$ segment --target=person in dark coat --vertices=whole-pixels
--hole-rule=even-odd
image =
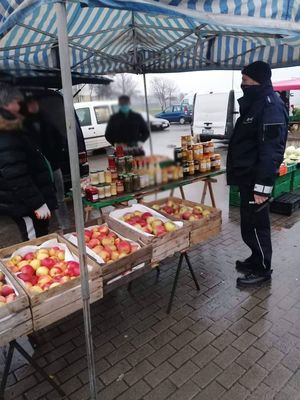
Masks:
[[[251,251],[251,255],[245,260],[236,262],[236,269],[246,275],[237,280],[237,285],[253,285],[270,280],[272,272],[271,266],[272,250],[268,200],[271,196],[273,187],[280,165],[283,160],[288,130],[288,117],[285,106],[279,96],[273,91],[270,66],[266,63],[257,61],[242,69],[242,88],[244,95],[239,101],[240,109],[240,117],[237,121],[229,144],[227,162],[227,184],[232,185],[239,185],[240,194],[241,234],[244,241]]]
[[[22,117],[20,113],[21,105],[23,98],[22,93],[16,88],[7,84],[0,84],[0,214],[9,216],[15,220],[20,230],[23,241],[44,235],[48,233],[49,220],[51,216],[51,211],[56,208],[56,198],[54,189],[51,169],[49,164],[45,157],[36,146],[33,146],[24,133],[22,126]]]
[[[139,146],[139,142],[144,142],[150,137],[150,133],[147,125],[141,114],[132,111],[130,107],[130,98],[126,95],[119,96],[119,112],[111,116],[108,122],[105,134],[106,139],[111,145],[115,146],[120,145],[134,154],[140,153]]]
[[[24,121],[24,128],[26,133],[30,139],[42,152],[50,163],[53,173],[57,202],[58,206],[56,211],[56,215],[59,226],[61,230],[69,229],[71,224],[68,209],[65,202],[65,189],[63,175],[61,168],[61,164],[64,157],[63,152],[63,147],[64,145],[62,136],[56,127],[48,121],[46,121],[41,111],[39,99],[33,97],[25,98],[24,106],[22,112],[25,118]]]

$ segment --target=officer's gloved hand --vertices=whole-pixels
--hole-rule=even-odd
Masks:
[[[50,219],[51,215],[51,213],[46,203],[44,203],[41,207],[34,211],[35,215],[37,219]]]

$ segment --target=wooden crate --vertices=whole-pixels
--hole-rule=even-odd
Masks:
[[[138,243],[141,247],[141,248],[125,257],[110,263],[100,264],[97,260],[92,254],[92,252],[89,253],[89,257],[93,259],[95,263],[97,263],[103,277],[103,281],[104,287],[107,283],[107,282],[120,275],[130,270],[134,267],[144,263],[149,263],[151,259],[152,251],[152,245],[145,245],[142,243]],[[116,231],[111,227],[107,224],[109,228],[113,231],[118,235],[123,236],[121,233]],[[92,223],[85,227],[87,228],[92,227],[96,224]],[[123,237],[124,240],[133,239]],[[104,224],[98,225],[100,226]]]
[[[29,298],[33,321],[33,329],[36,331],[45,327],[75,312],[82,308],[81,287],[80,277],[77,278],[39,294],[33,295],[25,290]],[[0,257],[3,263],[9,256],[19,248],[29,245],[34,245],[38,246],[51,239],[56,239],[60,243],[64,243],[74,255],[79,256],[78,248],[70,243],[64,238],[57,234],[52,234],[35,239],[0,250]],[[91,268],[89,272],[90,302],[93,303],[103,297],[103,279],[98,264],[93,260],[88,257],[88,263]]]
[[[205,210],[210,211],[210,216],[196,221],[186,221],[179,218],[175,216],[172,216],[164,212],[159,210],[160,213],[174,221],[183,221],[185,225],[190,227],[190,246],[192,246],[203,242],[219,234],[221,230],[222,219],[221,210],[204,205],[194,202],[174,197],[169,197],[169,198],[157,200],[155,201],[144,203],[147,206],[151,208],[155,204],[161,205],[166,203],[168,200],[172,200],[173,202],[178,204],[182,204],[188,207],[201,206]]]
[[[31,312],[28,297],[24,290],[21,286],[5,267],[4,265],[0,264],[0,271],[4,273],[6,277],[6,279],[15,290],[17,295],[16,300],[0,308],[0,347],[6,345],[11,341],[20,337],[25,336],[33,332],[33,325]]]
[[[152,252],[151,263],[155,264],[156,263],[163,260],[169,256],[173,256],[176,252],[185,251],[189,248],[189,227],[183,227],[159,237],[151,236],[151,237],[143,235],[142,232],[138,232],[130,228],[130,226],[126,226],[119,221],[115,219],[108,215],[107,219],[108,225],[114,230],[124,236],[132,240],[144,243],[146,245],[152,245]]]

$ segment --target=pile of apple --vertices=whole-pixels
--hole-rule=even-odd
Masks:
[[[6,278],[3,272],[1,270],[0,273],[0,308],[8,303],[13,302],[16,298],[16,294],[14,289],[6,280]]]
[[[65,261],[65,251],[56,246],[51,248],[41,248],[34,252],[29,252],[23,256],[17,255],[13,257],[8,261],[7,265],[10,271],[14,273],[31,295],[32,294],[38,294],[74,279],[80,275],[80,270],[79,263],[75,261]]]
[[[134,211],[136,212],[128,213],[124,214],[120,219],[121,220],[143,232],[157,236],[161,236],[169,232],[174,232],[177,228],[176,224],[170,221],[165,221],[155,216],[150,212],[145,212],[143,213],[139,211]]]
[[[103,259],[105,263],[110,263],[126,256],[134,252],[139,249],[138,245],[122,239],[118,237],[118,235],[109,229],[108,225],[103,225],[85,230],[85,240],[87,247],[91,249],[95,253]]]
[[[209,217],[211,211],[205,210],[200,206],[188,207],[181,203],[177,203],[169,199],[165,204],[153,204],[152,208],[159,211],[162,211],[168,214],[187,221],[195,221],[199,220],[204,217]]]

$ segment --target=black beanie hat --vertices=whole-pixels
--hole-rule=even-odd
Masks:
[[[261,61],[257,61],[247,66],[242,70],[242,74],[247,76],[251,78],[255,81],[261,84],[266,83],[271,79],[272,74],[270,66],[266,63]]]

